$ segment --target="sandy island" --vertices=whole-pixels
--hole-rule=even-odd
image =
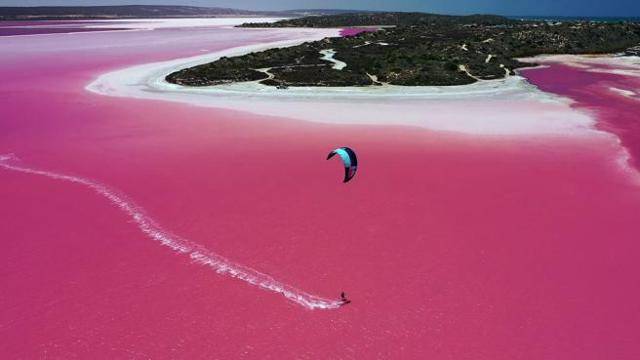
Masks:
[[[340,124],[401,125],[418,126],[433,130],[450,131],[472,134],[583,134],[590,131],[594,122],[588,115],[572,110],[567,99],[540,91],[520,76],[510,76],[504,79],[481,81],[469,85],[438,87],[407,87],[387,85],[380,86],[323,88],[313,87],[294,87],[284,90],[260,84],[256,81],[208,87],[192,88],[169,83],[164,79],[166,75],[178,70],[213,61],[224,56],[235,56],[276,47],[291,46],[329,36],[338,36],[338,29],[281,29],[287,31],[308,32],[298,39],[235,48],[198,56],[131,67],[103,74],[87,86],[88,90],[104,95],[173,101],[202,106],[248,111],[258,114],[287,117],[310,121]],[[453,104],[465,100],[465,109],[459,109]],[[398,112],[398,105],[403,109],[401,116]],[[317,111],[319,106],[324,111]],[[437,117],[429,116],[436,113]]]

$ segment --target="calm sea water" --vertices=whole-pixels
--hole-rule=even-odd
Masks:
[[[621,21],[634,22],[640,22],[640,17],[600,17],[570,16],[547,16],[538,15],[534,16],[507,16],[512,19],[533,20],[541,20],[564,21],[570,21],[581,20],[588,21],[611,22],[617,22]]]

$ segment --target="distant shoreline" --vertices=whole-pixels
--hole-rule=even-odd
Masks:
[[[361,12],[356,10],[312,9],[272,11],[261,11],[216,7],[179,6],[173,5],[112,5],[110,6],[30,6],[24,7],[16,6],[12,7],[0,6],[0,21],[65,20],[132,19],[197,18],[240,18],[271,17],[285,18],[300,17],[312,15],[323,15],[340,13]]]
[[[514,16],[507,15],[506,17],[511,19],[518,20],[550,21],[586,21],[609,22],[627,21],[632,22],[640,22],[640,16],[633,17],[617,16],[551,16],[529,15],[522,16],[518,15],[512,15]]]

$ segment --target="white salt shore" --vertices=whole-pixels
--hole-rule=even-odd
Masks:
[[[285,90],[250,82],[207,87],[186,87],[165,82],[166,75],[181,69],[213,61],[225,56],[236,56],[269,48],[290,46],[331,36],[338,36],[339,29],[283,29],[278,31],[289,31],[292,40],[238,47],[198,56],[131,67],[103,74],[87,86],[88,90],[102,95],[172,101],[201,106],[239,110],[265,115],[336,124],[402,125],[421,127],[439,131],[450,131],[471,134],[502,135],[593,135],[594,120],[587,114],[571,109],[569,100],[541,92],[520,76],[510,76],[505,79],[477,82],[471,85],[439,87],[435,86],[406,87],[387,85],[378,86],[322,88],[314,87],[291,87]]]
[[[286,18],[244,18],[231,17],[227,18],[187,18],[137,19],[99,19],[93,20],[85,27],[90,28],[102,28],[123,27],[129,29],[139,29],[148,30],[174,28],[213,27],[225,26],[230,27],[238,25],[248,21],[253,22],[274,22]]]
[[[604,55],[542,55],[537,57],[518,59],[522,61],[541,64],[552,63],[559,63],[578,68],[586,69],[591,72],[608,73],[634,77],[640,77],[640,57],[636,56]],[[603,65],[610,68],[597,67]]]

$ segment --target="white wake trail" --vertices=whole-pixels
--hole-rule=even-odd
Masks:
[[[233,277],[272,292],[281,294],[286,298],[308,309],[338,309],[342,302],[323,298],[308,293],[278,281],[268,275],[248,267],[237,264],[213,252],[198,244],[164,230],[150,217],[145,214],[144,210],[129,199],[104,185],[84,178],[16,165],[17,158],[12,154],[6,155],[0,155],[0,167],[9,170],[46,177],[82,185],[91,189],[100,195],[106,198],[130,217],[142,232],[150,238],[175,251],[189,256],[195,262],[209,267],[218,273]]]

